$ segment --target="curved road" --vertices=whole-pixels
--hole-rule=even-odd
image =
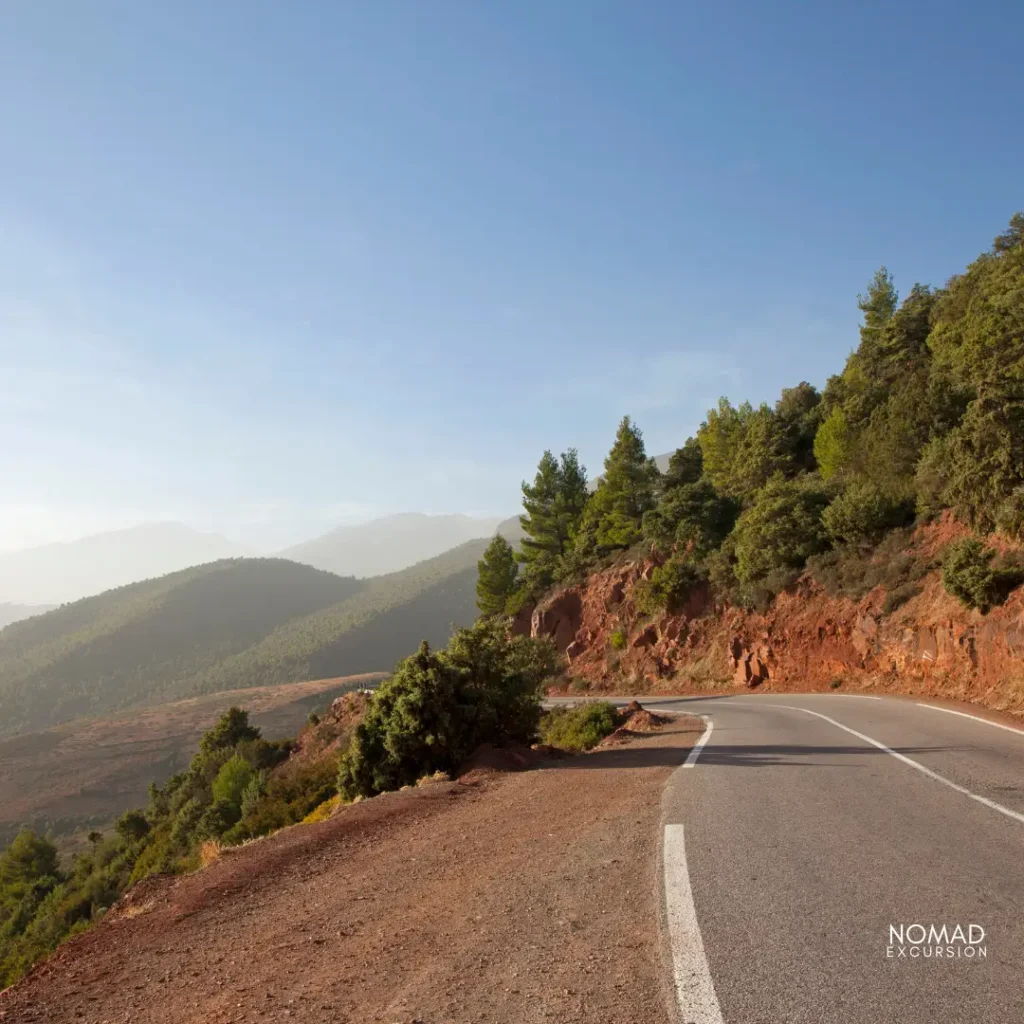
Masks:
[[[671,777],[664,796],[664,899],[681,1020],[693,1024],[994,1024],[1024,1021],[1024,731],[908,700],[825,694],[768,694],[704,699],[640,698],[647,708],[703,715],[712,724],[702,749]]]

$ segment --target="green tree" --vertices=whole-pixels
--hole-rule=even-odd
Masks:
[[[60,878],[58,854],[55,846],[46,838],[38,836],[31,830],[26,828],[19,832],[0,858],[0,906],[9,906],[20,901],[27,892],[41,882],[50,882],[52,887]]]
[[[732,529],[739,511],[739,503],[734,499],[719,495],[711,483],[705,479],[695,483],[680,485],[664,493],[656,508],[645,513],[642,524],[644,536],[664,552],[677,546],[689,550],[697,557],[704,556],[719,546]]]
[[[909,513],[907,505],[896,500],[872,484],[853,483],[834,499],[823,512],[823,523],[830,538],[837,543],[876,542],[886,531],[907,521]]]
[[[539,463],[533,484],[522,483],[524,514],[519,517],[525,536],[521,542],[519,558],[525,565],[523,583],[531,591],[543,590],[553,581],[559,560],[570,547],[580,522],[588,497],[586,471],[580,464],[575,449],[570,449],[557,460],[550,451],[545,451]]]
[[[662,477],[662,490],[666,493],[677,487],[696,483],[701,478],[703,471],[703,458],[700,443],[696,438],[691,437],[686,440],[685,444],[671,455],[667,472]]]
[[[454,773],[481,743],[530,742],[535,735],[540,712],[540,687],[556,666],[555,652],[550,642],[510,636],[500,620],[484,619],[471,628],[456,632],[446,651],[434,652],[424,642],[417,653],[401,662],[394,674],[375,691],[366,714],[339,764],[338,789],[347,799],[395,789],[438,771]]]
[[[721,397],[716,409],[709,410],[705,421],[698,430],[697,438],[701,448],[703,472],[719,491],[729,493],[733,485],[734,464],[745,433],[746,425],[754,410],[748,402],[734,408],[726,397]]]
[[[826,480],[843,476],[853,470],[855,450],[855,435],[841,406],[837,406],[825,417],[815,436],[813,451],[822,478]]]
[[[821,515],[828,502],[828,495],[798,481],[788,481],[776,476],[758,492],[751,507],[740,516],[734,531],[736,564],[735,573],[740,582],[748,584],[764,577],[775,569],[801,569],[808,558],[829,546]]]
[[[238,753],[234,753],[221,767],[212,785],[211,790],[214,801],[223,801],[240,810],[243,795],[256,774],[249,762]]]
[[[792,388],[784,388],[774,410],[776,427],[781,439],[780,448],[788,458],[790,472],[810,471],[816,468],[813,449],[815,436],[823,416],[822,397],[812,385],[805,381]]]
[[[219,750],[235,747],[238,743],[248,740],[258,740],[261,734],[259,729],[249,725],[248,712],[237,707],[231,707],[222,716],[214,726],[203,735],[200,742],[200,749],[203,754],[210,754]]]
[[[561,542],[559,554],[564,554],[571,546],[579,526],[590,495],[586,470],[580,463],[576,449],[571,448],[560,455],[558,496],[556,502],[556,512]]]
[[[965,273],[952,279],[936,303],[933,328],[928,340],[937,361],[947,367],[977,390],[984,386],[1005,386],[1024,383],[1024,213],[1017,213],[1011,220],[1008,230],[997,237],[991,251],[982,255],[970,265]]]
[[[604,463],[605,473],[587,506],[586,515],[592,522],[594,542],[599,553],[628,547],[640,540],[643,515],[655,506],[655,492],[658,473],[653,461],[647,457],[641,431],[635,427],[627,415],[620,423],[614,444]]]
[[[875,273],[866,293],[858,296],[857,304],[863,315],[863,325],[861,329],[862,342],[877,343],[885,326],[892,318],[897,308],[898,296],[892,276],[883,264]]]
[[[947,480],[944,496],[959,519],[978,530],[987,532],[995,528],[998,511],[1019,486],[1024,485],[1024,401],[1008,385],[1002,388],[985,386],[969,406],[962,422],[949,438]]]
[[[125,842],[133,842],[141,839],[150,831],[150,824],[145,815],[140,810],[130,810],[123,813],[118,819],[115,826],[117,832]]]
[[[998,574],[992,564],[995,554],[994,550],[985,548],[981,542],[974,538],[967,538],[950,544],[942,561],[942,578],[945,589],[956,597],[966,606],[984,611],[998,599]]]
[[[785,390],[774,409],[765,403],[756,408],[746,402],[734,409],[724,397],[716,409],[710,410],[698,433],[705,474],[720,493],[744,500],[777,473],[790,476],[813,467],[813,439],[820,417],[820,395],[805,382],[794,388]]]
[[[518,583],[518,566],[512,546],[502,535],[496,534],[485,551],[483,557],[478,563],[478,577],[476,586],[477,606],[483,616],[501,615],[506,611],[509,599],[515,593]]]

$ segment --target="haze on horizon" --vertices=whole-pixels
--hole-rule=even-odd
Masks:
[[[345,525],[401,511],[510,516],[543,448],[576,447],[595,476],[623,413],[639,422],[652,455],[679,446],[719,396],[768,402],[804,377],[820,387],[857,340],[856,295],[884,262],[905,294],[916,278],[938,285],[992,239],[1020,203],[1019,5],[910,2],[808,12],[797,2],[689,8],[676,4],[591,3],[306,5],[77,3],[42,0],[0,12],[0,84],[8,103],[0,148],[0,552],[151,522],[177,521],[266,553]]]

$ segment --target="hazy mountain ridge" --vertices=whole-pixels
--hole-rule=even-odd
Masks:
[[[201,532],[180,523],[145,523],[132,528],[91,535],[77,540],[0,553],[0,600],[20,604],[56,605],[190,567],[223,559],[251,555],[251,551],[218,534]]]
[[[21,604],[6,602],[0,602],[0,629],[12,623],[43,614],[54,609],[57,605],[49,604]]]
[[[460,514],[430,515],[419,513],[403,513],[349,526],[342,526],[312,540],[288,548],[278,553],[281,557],[339,574],[365,578],[389,574],[446,552],[468,541],[491,536],[502,522],[497,518],[476,518]]]

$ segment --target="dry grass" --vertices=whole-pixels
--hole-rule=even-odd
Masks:
[[[311,824],[327,820],[342,803],[342,799],[340,795],[335,795],[321,803],[302,819],[302,824]]]
[[[156,904],[155,900],[150,899],[138,904],[132,904],[128,906],[121,912],[120,917],[129,919],[141,916],[153,910]]]
[[[218,840],[210,840],[204,840],[200,845],[198,853],[201,867],[205,868],[216,861],[220,856],[223,848]]]

